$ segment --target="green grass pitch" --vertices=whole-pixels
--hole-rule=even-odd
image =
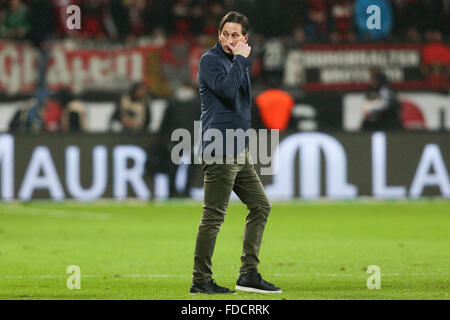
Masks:
[[[283,294],[265,295],[239,292],[235,295],[189,295],[195,238],[201,214],[201,203],[192,201],[178,201],[146,203],[105,201],[92,203],[63,202],[59,203],[35,202],[26,204],[12,203],[0,203],[0,299],[178,299],[236,299],[240,300],[269,299],[450,299],[450,200],[429,200],[402,202],[275,202],[267,225],[261,249],[259,270],[265,279],[281,287]],[[238,275],[246,210],[242,203],[231,203],[218,238],[213,259],[214,278],[219,284],[233,289]],[[66,268],[71,265],[78,265],[81,271],[81,289],[69,290],[66,285],[69,275]],[[366,269],[371,264],[381,268],[381,288],[369,290],[366,283],[369,276]]]

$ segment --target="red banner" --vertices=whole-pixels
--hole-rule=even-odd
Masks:
[[[95,49],[73,48],[64,43],[55,43],[50,48],[48,62],[46,68],[46,77],[47,85],[50,90],[56,90],[62,87],[69,87],[76,92],[91,91],[109,91],[120,90],[128,88],[131,82],[140,81],[147,82],[159,95],[164,96],[171,94],[173,87],[170,82],[171,76],[167,70],[171,67],[176,68],[179,76],[182,68],[187,70],[183,73],[187,75],[185,81],[196,80],[196,69],[201,53],[196,47],[190,48],[189,53],[186,57],[186,62],[181,60],[181,66],[173,65],[172,61],[168,61],[166,57],[171,54],[171,48],[167,46],[140,46],[129,48],[120,48],[116,47]],[[0,42],[0,92],[6,93],[10,95],[32,93],[37,89],[40,69],[40,53],[30,45],[24,43],[6,42]]]

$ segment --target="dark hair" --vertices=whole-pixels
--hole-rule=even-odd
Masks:
[[[135,95],[137,95],[137,91],[143,86],[145,86],[145,83],[141,82],[133,82],[131,86],[129,91],[129,95],[132,101],[135,101],[139,98]]]
[[[389,84],[388,78],[387,77],[384,73],[382,69],[378,66],[375,66],[370,69],[371,78],[377,90],[383,86],[388,86]]]
[[[248,33],[249,27],[249,23],[248,19],[245,15],[238,12],[232,11],[226,14],[221,20],[218,28],[220,32],[222,30],[224,25],[228,22],[232,22],[240,24],[242,27],[242,34],[245,35]]]

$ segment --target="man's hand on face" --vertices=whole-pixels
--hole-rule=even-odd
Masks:
[[[228,44],[227,45],[228,48],[232,51],[233,55],[237,55],[238,54],[243,56],[246,58],[250,55],[251,49],[251,47],[246,43],[242,41],[239,41],[234,47]]]

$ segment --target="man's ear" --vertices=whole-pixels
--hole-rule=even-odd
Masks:
[[[247,33],[244,37],[244,42],[247,43],[248,41],[248,35]]]

